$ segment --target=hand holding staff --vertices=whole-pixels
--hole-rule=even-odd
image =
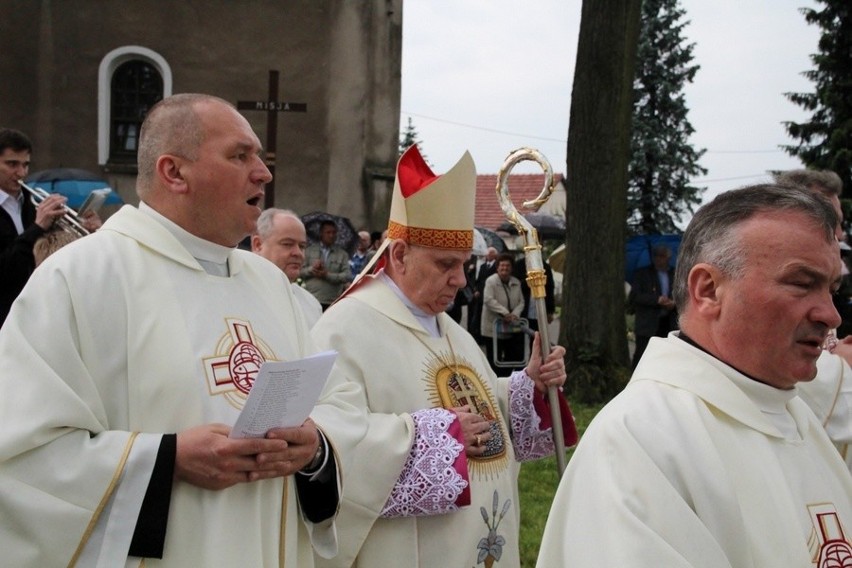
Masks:
[[[505,215],[523,237],[527,275],[527,282],[531,291],[531,298],[534,302],[538,321],[542,323],[539,330],[542,360],[546,359],[551,347],[547,324],[548,319],[545,303],[545,289],[546,277],[537,230],[519,213],[510,198],[508,183],[510,170],[519,162],[529,160],[536,161],[543,169],[545,176],[545,185],[537,198],[523,203],[524,208],[535,212],[547,201],[553,191],[553,175],[550,163],[539,151],[531,148],[519,148],[509,154],[500,169],[496,189],[498,200]],[[560,477],[566,468],[565,447],[559,401],[560,394],[556,388],[551,386],[547,389],[553,427],[553,437],[556,455],[558,473]]]

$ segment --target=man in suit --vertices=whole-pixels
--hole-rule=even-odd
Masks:
[[[635,369],[651,337],[665,337],[669,332],[677,328],[677,314],[671,291],[673,279],[673,270],[669,265],[671,251],[666,245],[656,245],[652,250],[652,266],[637,270],[628,302],[635,307],[635,349],[631,365]]]
[[[14,129],[0,128],[0,326],[5,320],[11,305],[26,283],[35,266],[33,247],[37,239],[46,233],[57,219],[64,215],[66,198],[59,195],[50,195],[36,207],[22,189],[19,183],[28,173],[32,149],[32,144],[26,135]]]
[[[496,273],[496,260],[498,253],[495,247],[488,247],[486,254],[485,260],[478,266],[476,275],[474,279],[474,292],[473,299],[469,307],[468,324],[468,331],[476,340],[479,344],[484,345],[485,341],[481,333],[481,325],[480,321],[483,307],[483,295],[486,281],[488,277]]]

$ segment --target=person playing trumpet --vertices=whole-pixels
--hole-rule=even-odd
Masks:
[[[37,240],[42,237],[53,227],[55,222],[66,214],[66,197],[57,194],[49,195],[36,206],[26,195],[20,184],[28,173],[32,151],[32,143],[26,135],[19,131],[8,128],[0,128],[0,326],[5,320],[11,305],[26,283],[35,267],[33,248]],[[102,222],[94,212],[82,218],[83,226],[90,231],[96,230]]]

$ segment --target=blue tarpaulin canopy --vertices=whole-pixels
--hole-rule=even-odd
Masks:
[[[67,205],[72,208],[78,208],[93,190],[110,186],[100,175],[82,169],[68,168],[55,168],[36,172],[26,178],[25,183],[32,187],[38,187],[49,193],[58,193],[68,198]],[[122,204],[123,200],[115,191],[111,191],[104,204]]]
[[[633,285],[634,274],[636,270],[645,267],[651,266],[652,249],[657,245],[666,245],[672,252],[669,263],[672,268],[675,266],[678,254],[678,250],[682,239],[682,235],[676,234],[658,234],[656,235],[640,235],[632,237],[627,241],[625,263],[625,281]]]
[[[651,266],[652,249],[659,244],[666,245],[672,252],[670,264],[673,268],[676,262],[682,235],[676,234],[641,235],[632,237],[626,242],[625,267],[625,281],[633,285],[634,273],[641,268]],[[565,252],[565,244],[556,247],[548,260],[552,269],[560,273],[564,272]]]

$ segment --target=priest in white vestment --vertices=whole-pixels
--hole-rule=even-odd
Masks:
[[[680,332],[652,339],[627,388],[607,405],[590,424],[561,481],[545,529],[537,566],[597,567],[602,566],[739,568],[848,566],[852,559],[852,478],[817,417],[797,395],[797,383],[813,380],[825,338],[840,321],[831,299],[840,279],[840,261],[834,232],[837,216],[826,199],[796,188],[762,185],[723,193],[696,213],[685,233],[679,253],[674,296],[680,314]]]
[[[473,242],[475,167],[467,152],[451,170],[439,177],[432,173],[414,145],[399,159],[386,241],[346,294],[327,310],[311,332],[320,347],[337,349],[342,372],[362,386],[369,430],[357,448],[345,482],[339,521],[340,554],[331,560],[317,559],[318,566],[361,567],[519,567],[519,509],[517,483],[519,463],[554,453],[549,407],[543,393],[548,385],[561,386],[565,379],[562,347],[556,347],[542,364],[537,340],[533,343],[533,357],[525,369],[497,379],[477,342],[444,311],[466,281],[463,264],[468,260]],[[560,396],[565,444],[576,444],[577,435],[570,409]]]
[[[817,364],[817,376],[811,381],[801,383],[798,387],[799,395],[814,412],[852,472],[852,370],[849,363],[852,359],[852,336],[848,335],[839,341],[833,331],[826,342],[825,349]],[[810,191],[820,194],[829,200],[838,216],[838,222],[835,233],[841,248],[844,246],[843,215],[840,198],[843,188],[843,182],[836,172],[828,170],[804,169],[797,169],[777,173],[774,177],[776,184],[798,186]],[[848,278],[848,270],[844,262],[840,266],[843,274]]]
[[[335,518],[346,455],[365,432],[364,414],[356,407],[358,388],[335,370],[311,417],[300,427],[269,430],[265,438],[232,439],[228,436],[264,360],[297,360],[316,351],[287,279],[273,264],[235,246],[253,230],[270,174],[260,155],[260,142],[245,119],[227,102],[211,96],[184,94],[164,99],[150,111],[141,129],[138,188],[140,207],[124,206],[96,233],[59,250],[35,271],[0,333],[0,564],[20,568],[143,566],[147,567],[313,567],[313,549],[326,557],[336,553]]]

